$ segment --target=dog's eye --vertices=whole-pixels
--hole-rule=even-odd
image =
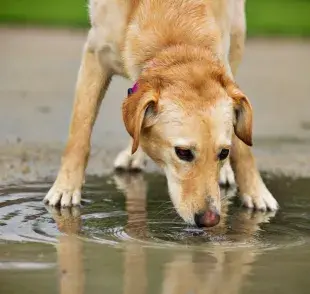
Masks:
[[[179,159],[190,162],[194,159],[194,156],[191,150],[187,149],[179,148],[180,147],[175,147],[175,152]]]
[[[223,160],[226,159],[229,154],[229,149],[222,149],[218,156],[219,160]]]

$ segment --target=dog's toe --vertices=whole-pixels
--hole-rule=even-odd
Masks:
[[[55,206],[59,204],[62,195],[61,191],[58,190],[53,187],[49,190],[49,191],[45,197],[43,201],[47,204],[51,206]]]
[[[279,209],[279,205],[275,198],[274,198],[270,192],[266,189],[267,190],[266,193],[263,194],[263,199],[265,203],[267,209],[271,211],[277,211]]]
[[[66,208],[66,207],[70,207],[72,203],[72,195],[71,191],[65,191],[62,193],[61,202],[60,200],[61,206],[61,207]]]
[[[244,207],[245,207],[249,209],[253,209],[254,207],[254,205],[252,197],[248,195],[240,195],[241,201]]]
[[[49,191],[45,197],[43,201],[46,205],[52,206],[71,207],[73,205],[80,205],[81,201],[81,193],[80,189],[72,188],[65,188],[57,187],[59,186],[55,183],[51,189]]]

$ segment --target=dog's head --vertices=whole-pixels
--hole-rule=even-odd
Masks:
[[[132,154],[136,151],[139,145],[166,173],[171,199],[178,213],[187,223],[205,226],[212,226],[218,224],[220,211],[220,192],[218,182],[219,171],[224,162],[228,159],[231,146],[233,133],[248,145],[252,145],[252,113],[251,106],[247,98],[232,80],[226,76],[223,68],[205,72],[198,66],[196,70],[192,70],[188,74],[188,68],[183,72],[181,67],[171,73],[167,70],[160,74],[143,76],[137,82],[137,90],[126,98],[123,104],[123,118],[127,130],[133,139]]]

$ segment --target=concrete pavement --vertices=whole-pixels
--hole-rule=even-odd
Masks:
[[[59,167],[60,155],[66,140],[72,105],[76,77],[83,44],[86,35],[85,31],[29,29],[17,29],[1,27],[0,32],[0,178],[3,183],[34,180],[45,178],[54,178]],[[264,40],[252,39],[247,42],[246,53],[237,78],[238,83],[251,100],[254,110],[254,150],[261,170],[299,175],[310,176],[310,41],[293,40]],[[114,157],[127,143],[128,138],[121,117],[121,102],[131,83],[117,76],[113,81],[100,112],[93,135],[93,147],[87,174],[100,174],[111,171]]]

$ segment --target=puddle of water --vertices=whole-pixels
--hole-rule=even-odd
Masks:
[[[20,186],[0,187],[0,293],[59,293],[63,294],[114,293],[142,294],[147,293],[185,293],[308,293],[310,282],[307,276],[310,269],[310,225],[309,179],[293,179],[281,177],[267,177],[267,184],[280,203],[281,209],[277,214],[251,213],[240,207],[238,202],[230,197],[236,194],[234,190],[223,190],[223,222],[221,226],[204,231],[187,225],[179,218],[168,198],[165,179],[162,175],[152,174],[120,174],[107,177],[89,179],[84,192],[84,204],[82,208],[57,210],[44,207],[42,200],[51,183],[26,183]]]

